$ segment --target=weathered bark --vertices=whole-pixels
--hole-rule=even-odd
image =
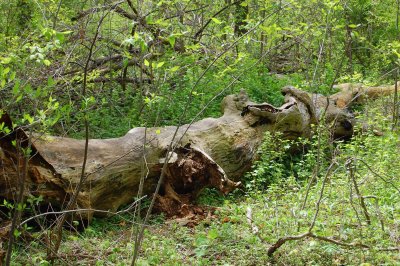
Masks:
[[[178,128],[174,126],[155,128],[134,128],[123,137],[111,139],[90,139],[85,181],[77,201],[77,208],[108,210],[115,211],[121,206],[132,201],[137,194],[141,177],[145,176],[144,193],[151,194],[160,176],[163,163],[168,159],[166,178],[159,196],[161,205],[166,202],[178,209],[192,201],[203,187],[214,187],[226,194],[238,186],[240,177],[249,169],[260,144],[266,131],[281,131],[286,138],[308,137],[312,134],[311,125],[324,121],[336,137],[351,137],[355,120],[346,107],[355,101],[359,102],[367,96],[372,97],[392,92],[394,87],[365,88],[360,85],[352,86],[348,84],[340,86],[342,91],[329,97],[304,92],[291,87],[285,87],[282,91],[285,96],[285,104],[278,108],[266,103],[260,104],[252,103],[244,91],[238,94],[225,97],[222,103],[223,115],[219,118],[207,118],[190,125],[185,125]],[[26,183],[25,195],[43,196],[44,202],[63,207],[79,181],[84,153],[84,140],[47,136],[38,136],[33,137],[32,153]],[[27,145],[27,135],[20,129],[16,129],[10,134],[0,137],[0,197],[14,199],[18,182],[16,161],[18,157],[16,150],[11,142],[16,139],[20,140],[22,146]],[[11,127],[11,122],[5,113],[0,121]],[[168,147],[172,140],[176,148],[167,156]],[[168,212],[168,206],[163,208]],[[176,137],[172,139],[176,130]]]

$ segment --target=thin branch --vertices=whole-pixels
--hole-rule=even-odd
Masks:
[[[84,182],[86,179],[85,173],[88,153],[89,147],[89,124],[87,114],[85,110],[84,113],[85,140],[84,155],[79,183],[77,185],[67,205],[66,209],[70,210],[75,204]],[[110,12],[106,12],[100,19],[97,26],[95,34],[90,45],[89,53],[86,62],[84,70],[83,84],[82,89],[82,96],[83,100],[86,96],[87,80],[89,65],[93,52],[94,47],[98,37],[100,30],[100,28],[104,20],[109,13]],[[54,249],[50,250],[51,254],[48,254],[48,257],[52,256],[57,255],[61,243],[62,237],[62,228],[65,222],[66,218],[66,214],[63,214],[58,221],[55,229],[56,233],[56,238],[54,246]]]
[[[319,213],[321,201],[322,201],[324,191],[326,184],[327,181],[332,171],[333,167],[336,163],[337,162],[333,161],[328,168],[328,169],[322,182],[322,186],[320,192],[319,198],[316,204],[316,211],[313,218],[312,222],[309,228],[308,232],[311,232],[314,227]]]
[[[25,183],[28,173],[28,163],[30,154],[27,152],[31,149],[32,141],[32,127],[28,137],[28,144],[26,148],[21,147],[24,140],[20,140],[17,147],[18,159],[17,172],[19,179],[19,189],[16,202],[16,206],[14,210],[11,226],[6,254],[6,258],[5,265],[9,266],[11,262],[12,251],[15,238],[14,232],[17,228],[17,224],[21,216],[22,212],[22,205],[24,197]],[[22,132],[22,128],[16,132],[16,138],[18,139],[19,132]],[[22,154],[22,159],[20,156],[20,151]],[[22,160],[22,168],[21,165],[21,158]]]
[[[386,183],[389,184],[400,194],[400,189],[392,182],[388,180],[387,180],[379,174],[374,171],[365,161],[359,158],[357,158],[357,160],[362,162],[370,171],[371,172],[376,176]]]
[[[186,104],[184,110],[180,116],[178,125],[175,130],[170,143],[167,149],[167,155],[168,155],[162,168],[160,177],[157,184],[153,197],[151,201],[144,220],[143,225],[147,224],[151,212],[155,203],[157,193],[158,194],[165,177],[166,167],[167,169],[167,163],[170,159],[173,153],[172,152],[175,148],[176,145],[175,140],[180,129],[182,124],[183,119],[185,116],[192,100],[194,90],[211,67],[219,59],[228,51],[233,47],[243,38],[256,29],[267,17],[266,16],[263,20],[258,23],[252,28],[247,32],[240,37],[225,50],[216,56],[216,57],[207,67],[201,74],[192,87],[190,93],[189,99]],[[133,257],[131,265],[135,265],[138,254],[143,237],[145,226],[142,226],[141,230],[140,230],[138,239],[137,248],[135,247],[134,257]],[[190,124],[186,129],[182,136],[185,134],[190,127]],[[271,13],[270,16],[274,14],[275,13]]]
[[[254,222],[252,218],[252,211],[251,207],[247,207],[246,212],[246,217],[247,221],[251,228],[252,233],[258,237],[261,241],[261,242],[265,242],[265,239],[260,235],[260,231],[258,227],[254,223]]]
[[[217,12],[211,16],[209,20],[198,30],[194,36],[194,39],[198,41],[200,41],[199,34],[200,36],[204,30],[209,24],[212,20],[214,18],[220,14],[233,5],[239,3],[243,1],[241,0],[239,0],[231,3],[225,6]],[[196,39],[198,39],[199,37],[199,40]]]
[[[98,6],[100,7],[94,7],[84,11],[80,12],[77,16],[72,18],[71,20],[73,21],[81,19],[91,14],[99,12],[104,10],[111,9],[117,5],[123,4],[122,3],[126,0],[121,0],[116,2],[115,2],[108,5]]]
[[[307,232],[299,235],[289,236],[288,236],[278,239],[278,240],[275,244],[268,248],[267,253],[267,254],[270,258],[274,253],[279,248],[288,241],[299,240],[306,238],[312,238],[327,242],[344,247],[351,248],[359,248],[380,251],[384,251],[391,252],[400,251],[400,246],[398,247],[381,247],[375,248],[360,242],[355,242],[349,243],[343,242],[327,237],[317,235],[311,232]]]
[[[204,5],[202,6],[194,9],[188,10],[184,10],[179,13],[181,14],[174,15],[164,18],[164,20],[167,20],[181,16],[183,14],[189,13],[192,12],[198,11],[210,6],[211,5]],[[127,0],[129,1],[131,0]]]
[[[311,232],[307,232],[302,234],[294,236],[288,236],[278,239],[278,241],[270,247],[268,248],[267,253],[267,254],[270,258],[274,253],[278,249],[284,244],[289,241],[302,239],[311,235]]]
[[[107,211],[109,210],[91,209],[92,208],[84,209],[73,209],[61,211],[53,211],[41,213],[28,218],[20,223],[19,226],[21,226],[35,219],[49,215],[53,215],[66,214],[82,212],[94,212],[113,215],[119,215],[128,212],[134,208],[139,202],[145,198],[146,198],[146,195],[145,195],[135,201],[126,208],[117,212]]]
[[[350,177],[353,183],[356,194],[360,201],[360,204],[363,210],[366,221],[369,226],[371,223],[371,219],[366,206],[364,199],[361,195],[358,185],[355,178],[356,169],[356,165],[354,159],[355,158],[351,158],[348,163],[347,166],[350,173]]]

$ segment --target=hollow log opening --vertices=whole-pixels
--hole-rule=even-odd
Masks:
[[[162,189],[157,197],[156,210],[165,213],[168,217],[177,216],[186,216],[192,213],[200,212],[198,208],[193,208],[193,204],[202,190],[206,188],[214,188],[224,194],[227,194],[240,186],[242,182],[235,182],[227,178],[226,174],[220,166],[208,155],[200,149],[193,147],[188,143],[186,146],[178,148],[171,154],[168,154],[167,160],[169,160],[166,168],[165,177]]]

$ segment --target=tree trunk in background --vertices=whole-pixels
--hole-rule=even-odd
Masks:
[[[310,137],[312,124],[318,124],[324,113],[326,117],[325,122],[331,129],[334,136],[338,138],[352,137],[355,120],[347,108],[351,103],[364,101],[367,96],[371,98],[392,93],[395,86],[366,88],[359,84],[344,84],[337,87],[342,91],[329,97],[304,92],[291,87],[282,88],[282,92],[285,96],[285,103],[279,108],[266,103],[258,104],[251,102],[244,91],[236,95],[226,96],[222,102],[223,116],[216,118],[207,118],[192,124],[179,127],[171,126],[156,128],[134,128],[123,137],[111,139],[91,139],[89,143],[88,158],[83,188],[79,193],[76,208],[95,209],[115,211],[121,206],[133,201],[137,195],[140,179],[145,174],[144,192],[148,195],[152,193],[160,175],[163,164],[167,160],[166,178],[159,196],[159,201],[177,209],[193,200],[204,187],[214,187],[223,193],[228,193],[240,185],[239,180],[245,172],[249,170],[266,131],[281,131],[285,138]],[[84,140],[47,136],[34,136],[24,196],[42,196],[45,203],[49,203],[62,209],[79,181],[84,153]],[[11,133],[0,138],[0,196],[11,200],[16,198],[18,183],[16,164],[17,152],[11,142],[16,139],[20,140],[22,146],[27,144],[27,137],[22,129],[18,128]],[[2,115],[0,122],[11,128],[11,121],[7,114]],[[173,153],[167,154],[168,147],[172,140],[175,148]],[[89,220],[94,213],[90,211],[86,213]],[[176,130],[176,137],[172,139]]]
[[[243,35],[247,30],[243,27],[245,27],[247,23],[246,21],[249,10],[249,9],[245,1],[237,1],[235,4],[235,13],[234,17],[235,17],[234,33],[236,37]]]

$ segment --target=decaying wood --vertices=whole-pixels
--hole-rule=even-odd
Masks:
[[[203,187],[213,187],[226,194],[240,185],[239,179],[250,167],[266,131],[281,131],[286,138],[309,137],[312,133],[312,124],[317,124],[323,121],[330,127],[335,137],[350,137],[353,133],[355,120],[347,108],[354,102],[360,102],[366,98],[391,93],[393,87],[379,87],[367,88],[360,85],[345,84],[338,87],[341,91],[329,97],[315,94],[309,94],[292,87],[286,87],[281,91],[285,96],[285,103],[279,108],[266,103],[258,104],[251,102],[244,90],[237,95],[226,96],[222,103],[223,115],[218,118],[207,118],[192,124],[179,127],[171,126],[156,128],[134,128],[123,137],[111,139],[91,139],[89,143],[88,158],[83,188],[78,194],[77,208],[108,210],[115,211],[122,205],[132,202],[137,195],[140,179],[145,176],[144,193],[151,194],[160,176],[163,163],[169,158],[166,176],[158,203],[160,209],[172,215],[174,211],[179,210],[194,200]],[[79,181],[84,153],[84,141],[68,138],[34,135],[25,195],[43,196],[45,202],[61,208],[67,201]],[[14,199],[18,185],[17,167],[18,153],[11,142],[17,138],[23,145],[28,137],[20,128],[0,137],[0,196],[9,199]],[[11,122],[6,113],[0,120],[11,128]],[[172,140],[175,148],[172,154],[166,154]],[[87,213],[89,219],[94,213]],[[177,129],[176,138],[172,138]]]

